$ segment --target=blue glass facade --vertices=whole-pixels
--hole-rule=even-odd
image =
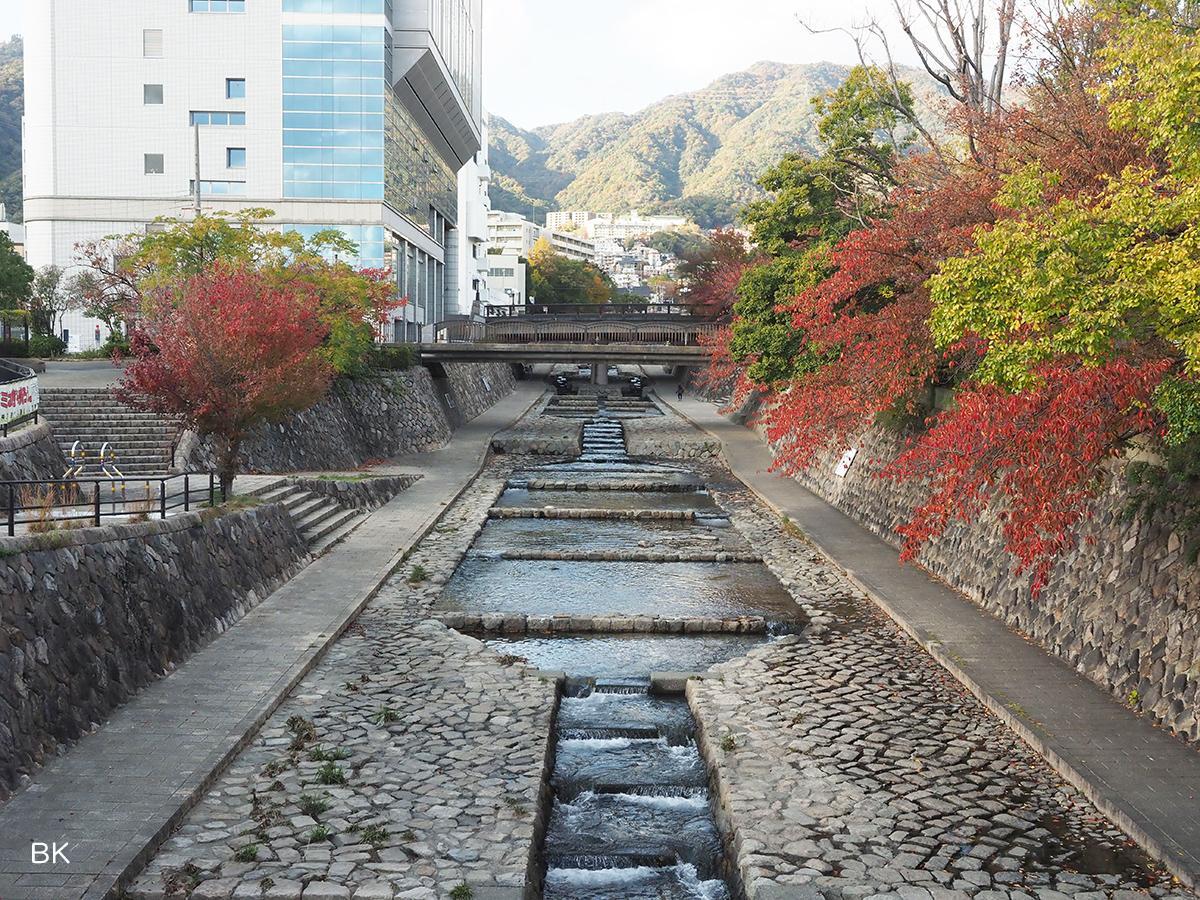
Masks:
[[[384,143],[385,59],[390,44],[385,27],[284,24],[283,29],[283,190],[287,199],[384,200]]]
[[[392,0],[282,0],[283,13],[321,14],[332,18],[322,21],[286,15],[282,26],[283,90],[283,196],[287,199],[321,201],[365,201],[385,205],[445,248],[457,217],[457,173],[441,156],[393,91]],[[308,237],[328,228],[337,228],[359,247],[358,258],[344,261],[366,267],[394,267],[398,293],[410,301],[395,336],[413,339],[417,322],[436,322],[445,316],[447,291],[454,293],[456,283],[438,253],[427,253],[382,223],[377,225],[286,225],[281,227]],[[468,26],[453,32],[460,40],[472,37]],[[455,27],[449,14],[437,18],[449,28]]]

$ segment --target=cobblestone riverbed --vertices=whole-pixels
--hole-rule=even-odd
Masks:
[[[533,527],[487,517],[514,475],[544,462],[509,454],[492,462],[185,819],[128,892],[132,900],[262,898],[281,900],[484,900],[539,896],[545,867],[539,851],[553,761],[553,730],[560,689],[554,678],[535,669],[537,640],[498,640],[495,650],[432,619],[464,557],[496,559],[515,548],[586,548],[585,529],[600,528],[602,549],[728,550],[759,555],[809,623],[799,635],[737,637],[736,656],[687,685],[687,701],[719,831],[703,869],[725,874],[718,889],[753,900],[885,900],[1120,900],[1187,895],[802,540],[711,460],[684,464],[703,475],[718,511],[731,517],[733,530],[717,534],[706,524],[635,522],[547,516]],[[613,876],[554,884],[574,898],[707,897],[709,881]],[[658,660],[680,636],[622,637],[621,658],[637,669],[641,645]],[[570,639],[546,660],[568,669],[604,638]],[[655,419],[655,434],[672,447],[688,442],[665,419]],[[607,801],[584,798],[578,809],[601,811]],[[638,508],[653,508],[654,491],[647,491]],[[698,795],[690,793],[675,805],[690,808]],[[706,662],[733,654],[706,650]]]

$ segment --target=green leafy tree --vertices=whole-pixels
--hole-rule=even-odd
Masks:
[[[49,265],[37,270],[32,286],[30,309],[34,331],[43,335],[56,335],[59,317],[71,306],[70,280],[66,278],[62,269],[57,266]]]
[[[112,238],[85,246],[81,252],[89,267],[80,285],[90,313],[102,319],[112,330],[125,330],[154,303],[158,294],[219,266],[257,272],[279,288],[315,298],[318,316],[325,329],[324,354],[337,373],[353,375],[365,372],[378,330],[390,311],[400,302],[394,295],[395,287],[388,270],[356,269],[341,259],[356,256],[357,246],[337,230],[326,230],[307,238],[293,231],[283,231],[270,227],[271,210],[250,209],[233,216],[207,215],[188,221],[162,220],[162,228],[147,234]]]
[[[744,367],[745,376],[758,384],[771,385],[815,371],[829,356],[829,349],[809,349],[806,334],[795,326],[785,306],[788,300],[821,283],[833,273],[828,254],[834,245],[856,227],[883,213],[888,192],[895,186],[893,171],[898,161],[913,145],[915,113],[910,89],[906,84],[894,85],[879,68],[857,66],[840,87],[814,100],[823,152],[815,159],[791,153],[765,173],[758,183],[768,196],[745,206],[741,217],[753,241],[768,258],[746,272],[739,283],[728,352],[733,362]]]
[[[0,232],[0,308],[16,309],[28,307],[35,275],[33,270],[17,252],[11,240],[6,233]]]
[[[601,270],[583,261],[571,259],[556,252],[548,240],[542,237],[531,250],[528,259],[528,268],[530,283],[529,294],[536,298],[536,303],[553,304],[600,304],[609,302],[614,298],[615,290],[611,281]]]

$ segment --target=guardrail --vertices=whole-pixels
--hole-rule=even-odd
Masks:
[[[493,344],[526,344],[549,343],[600,345],[614,343],[646,344],[676,346],[699,346],[707,338],[715,336],[723,326],[720,322],[652,322],[648,323],[606,322],[577,323],[527,317],[483,323],[471,322],[448,322],[437,325],[437,342]]]
[[[8,437],[10,431],[29,422],[37,423],[39,406],[37,377],[34,371],[24,366],[0,359],[0,431],[4,437]]]
[[[122,518],[128,521],[140,521],[152,518],[166,519],[172,512],[212,507],[228,499],[214,472],[153,477],[91,478],[45,480],[17,480],[0,482],[0,502],[7,503],[6,522],[8,537],[14,537],[19,525],[34,533],[91,525],[98,528],[105,518]]]

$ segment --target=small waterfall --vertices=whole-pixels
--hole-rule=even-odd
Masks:
[[[599,900],[603,898],[673,898],[701,900],[729,900],[720,835],[711,812],[706,770],[695,743],[695,725],[683,697],[652,695],[648,679],[573,680],[560,708],[556,734],[556,762],[551,784],[554,798],[543,850],[547,866],[544,896],[548,900]]]

